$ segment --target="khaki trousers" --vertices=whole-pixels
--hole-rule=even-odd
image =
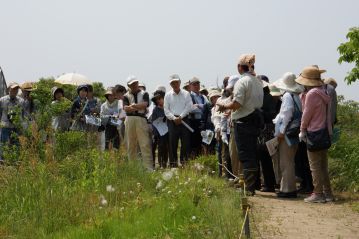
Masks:
[[[137,116],[127,116],[125,120],[125,135],[128,154],[129,160],[135,160],[139,159],[138,148],[139,147],[143,162],[145,167],[149,169],[153,169],[152,148],[151,140],[149,136],[147,120],[145,118]]]
[[[279,154],[278,152],[276,153],[272,156],[273,168],[275,176],[277,186],[278,185],[280,185],[281,179],[282,177],[280,168],[280,164],[279,159],[280,159]]]
[[[315,193],[321,194],[323,193],[328,194],[332,194],[328,170],[328,159],[327,154],[328,150],[320,150],[322,151],[312,152],[308,151],[307,150],[310,167],[312,174],[314,190],[312,191]]]
[[[296,186],[295,165],[295,156],[298,146],[299,145],[288,146],[288,145],[284,139],[279,143],[279,161],[281,173],[282,175],[281,180],[280,191],[283,192],[287,193],[289,192],[293,192],[297,190]]]
[[[243,174],[243,166],[239,159],[239,155],[237,149],[234,132],[234,127],[231,127],[230,130],[230,135],[229,148],[229,152],[231,160],[232,167],[232,171],[235,176],[239,177],[239,174]]]

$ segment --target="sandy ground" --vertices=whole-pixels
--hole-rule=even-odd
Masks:
[[[274,194],[268,193],[259,193],[255,196],[250,198],[250,203],[252,206],[250,215],[251,233],[257,238],[274,238],[278,239],[283,238],[297,238],[306,239],[304,238],[325,239],[330,238],[359,239],[359,213],[352,210],[346,200],[338,200],[334,203],[316,204],[308,204],[303,201],[304,195],[297,199],[277,199]]]

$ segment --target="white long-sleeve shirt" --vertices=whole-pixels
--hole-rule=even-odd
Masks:
[[[166,94],[164,100],[164,109],[166,117],[170,120],[175,120],[176,116],[180,116],[182,119],[187,116],[192,109],[193,103],[192,104],[192,99],[189,92],[186,91],[181,89],[179,93],[177,94],[172,90],[167,93]]]
[[[300,99],[298,95],[298,94],[293,93],[293,98],[292,97],[291,93],[286,92],[283,96],[282,98],[282,102],[281,106],[280,111],[276,117],[273,121],[275,123],[276,127],[276,131],[275,135],[276,137],[279,133],[284,134],[287,127],[289,123],[292,119],[294,111],[295,108],[293,99],[297,102],[296,103],[296,104],[299,108],[301,111],[301,106]]]

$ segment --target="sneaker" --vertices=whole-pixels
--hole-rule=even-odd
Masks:
[[[312,193],[311,196],[308,197],[304,199],[304,202],[309,203],[325,203],[326,201],[325,197],[321,194]]]
[[[334,202],[335,200],[334,196],[331,194],[325,194],[325,201],[328,202]]]

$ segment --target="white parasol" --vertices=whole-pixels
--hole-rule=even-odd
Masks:
[[[92,84],[92,83],[88,78],[83,75],[75,73],[69,73],[62,75],[55,80],[56,83],[73,85],[78,86],[84,84]]]

